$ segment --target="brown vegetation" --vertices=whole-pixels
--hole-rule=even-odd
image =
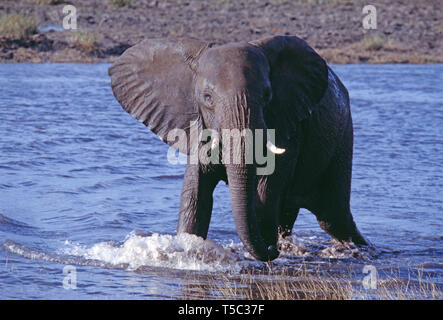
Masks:
[[[193,37],[221,44],[233,41],[248,41],[271,35],[284,34],[296,35],[304,39],[331,63],[443,63],[442,23],[439,15],[441,5],[439,0],[418,1],[414,0],[377,0],[370,3],[377,7],[377,30],[364,30],[362,24],[362,8],[367,3],[362,0],[166,0],[110,0],[106,1],[92,0],[77,0],[74,4],[77,10],[77,26],[82,38],[72,42],[72,31],[62,29],[64,15],[62,9],[67,2],[60,0],[20,0],[16,1],[1,1],[0,6],[0,16],[22,15],[29,25],[16,24],[14,33],[0,31],[0,61],[64,61],[87,62],[112,61],[127,48],[148,37]],[[17,32],[25,34],[21,42],[10,42],[17,39]],[[32,40],[32,35],[37,32],[38,41]],[[88,41],[94,45],[77,45]]]
[[[399,270],[391,270],[390,275],[378,280],[376,289],[365,289],[360,280],[350,271],[348,275],[344,274],[336,275],[328,273],[319,269],[309,270],[302,265],[299,270],[293,271],[284,270],[277,274],[266,272],[259,274],[248,273],[240,275],[219,274],[208,276],[201,276],[192,275],[186,280],[187,284],[183,289],[181,299],[215,299],[224,300],[228,299],[265,300],[347,300],[352,299],[375,300],[398,300],[425,299],[438,300],[443,299],[443,292],[434,279],[418,270],[415,281],[411,279],[411,271],[408,279],[402,279],[398,276]]]
[[[14,40],[22,39],[27,38],[31,35],[37,33],[37,20],[33,17],[27,16],[20,14],[10,14],[0,13],[0,37],[8,38]]]
[[[99,37],[98,35],[92,32],[88,31],[76,31],[71,33],[71,35],[69,39],[69,43],[74,46],[79,48],[89,53],[93,53],[99,49],[98,41]]]

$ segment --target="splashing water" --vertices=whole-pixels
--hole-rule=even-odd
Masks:
[[[131,232],[122,244],[116,246],[109,242],[102,242],[87,248],[67,242],[72,247],[64,250],[65,254],[82,257],[91,260],[99,260],[111,265],[128,265],[128,270],[135,270],[143,266],[150,266],[189,270],[208,271],[214,271],[241,270],[245,255],[231,247],[224,247],[211,240],[205,240],[192,234],[180,234],[176,236],[155,233],[150,236],[144,236],[138,235],[134,232]]]
[[[136,230],[128,234],[122,243],[107,241],[97,243],[89,247],[66,240],[63,247],[58,249],[56,253],[48,253],[38,250],[29,248],[10,240],[2,244],[4,250],[29,259],[67,264],[97,266],[135,271],[143,267],[154,267],[184,270],[239,273],[248,270],[261,270],[266,265],[255,260],[245,249],[241,243],[218,244],[212,240],[206,240],[195,235],[183,233],[178,235],[160,234],[156,233],[148,235]],[[279,240],[280,258],[273,261],[272,266],[276,268],[287,268],[290,261],[294,259],[312,257],[334,259],[342,259],[357,258],[361,260],[369,258],[364,251],[351,244],[343,244],[336,242],[321,243],[315,236],[311,239],[300,239],[293,235]]]

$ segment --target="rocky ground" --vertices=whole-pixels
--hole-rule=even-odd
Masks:
[[[160,37],[192,37],[222,43],[233,41],[248,41],[269,35],[284,34],[296,35],[304,39],[331,63],[443,63],[443,21],[441,0],[376,0],[368,2],[357,0],[114,0],[0,0],[0,15],[20,14],[27,17],[34,17],[38,28],[26,36],[18,37],[2,34],[0,24],[0,62],[101,62],[112,61],[127,48],[145,38]],[[77,10],[77,32],[62,29],[63,7],[67,4],[73,4]],[[377,30],[365,30],[362,26],[362,8],[367,4],[373,4],[377,10]],[[114,4],[121,3],[121,7]]]

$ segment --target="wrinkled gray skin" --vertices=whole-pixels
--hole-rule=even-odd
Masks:
[[[353,129],[347,90],[321,57],[301,39],[292,36],[278,36],[247,43],[234,43],[218,46],[197,40],[183,39],[164,39],[146,40],[126,51],[109,69],[114,95],[126,111],[145,124],[155,133],[165,140],[169,131],[175,128],[189,129],[189,122],[196,119],[200,128],[210,128],[219,131],[226,128],[275,129],[277,147],[286,149],[285,153],[276,156],[274,174],[266,176],[256,176],[256,164],[187,165],[182,191],[177,233],[185,232],[206,238],[210,221],[213,202],[212,193],[220,180],[229,183],[232,210],[237,231],[246,249],[257,259],[264,261],[273,260],[278,256],[277,244],[278,234],[285,236],[290,234],[300,208],[306,208],[315,214],[322,229],[339,241],[352,241],[359,246],[367,244],[355,225],[350,209],[350,194],[353,142]],[[189,152],[185,145],[178,150]],[[244,144],[239,152],[245,153]]]

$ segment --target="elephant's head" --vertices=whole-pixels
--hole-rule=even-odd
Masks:
[[[166,40],[162,39],[146,40],[126,51],[109,69],[114,95],[126,111],[143,123],[164,140],[170,131],[177,128],[188,130],[191,122],[197,120],[200,127],[213,129],[219,132],[223,129],[275,129],[277,146],[267,143],[268,148],[275,153],[283,153],[295,131],[297,123],[310,115],[323,95],[327,86],[327,64],[300,38],[288,36],[277,36],[248,43],[238,43],[216,46],[201,41],[185,39]],[[231,164],[225,163],[235,224],[240,238],[247,249],[256,259],[267,261],[278,257],[278,251],[272,246],[268,248],[260,233],[255,212],[256,172],[254,163]],[[172,144],[182,152],[189,153],[189,144],[182,145]],[[238,149],[241,154],[246,151],[243,143]]]

